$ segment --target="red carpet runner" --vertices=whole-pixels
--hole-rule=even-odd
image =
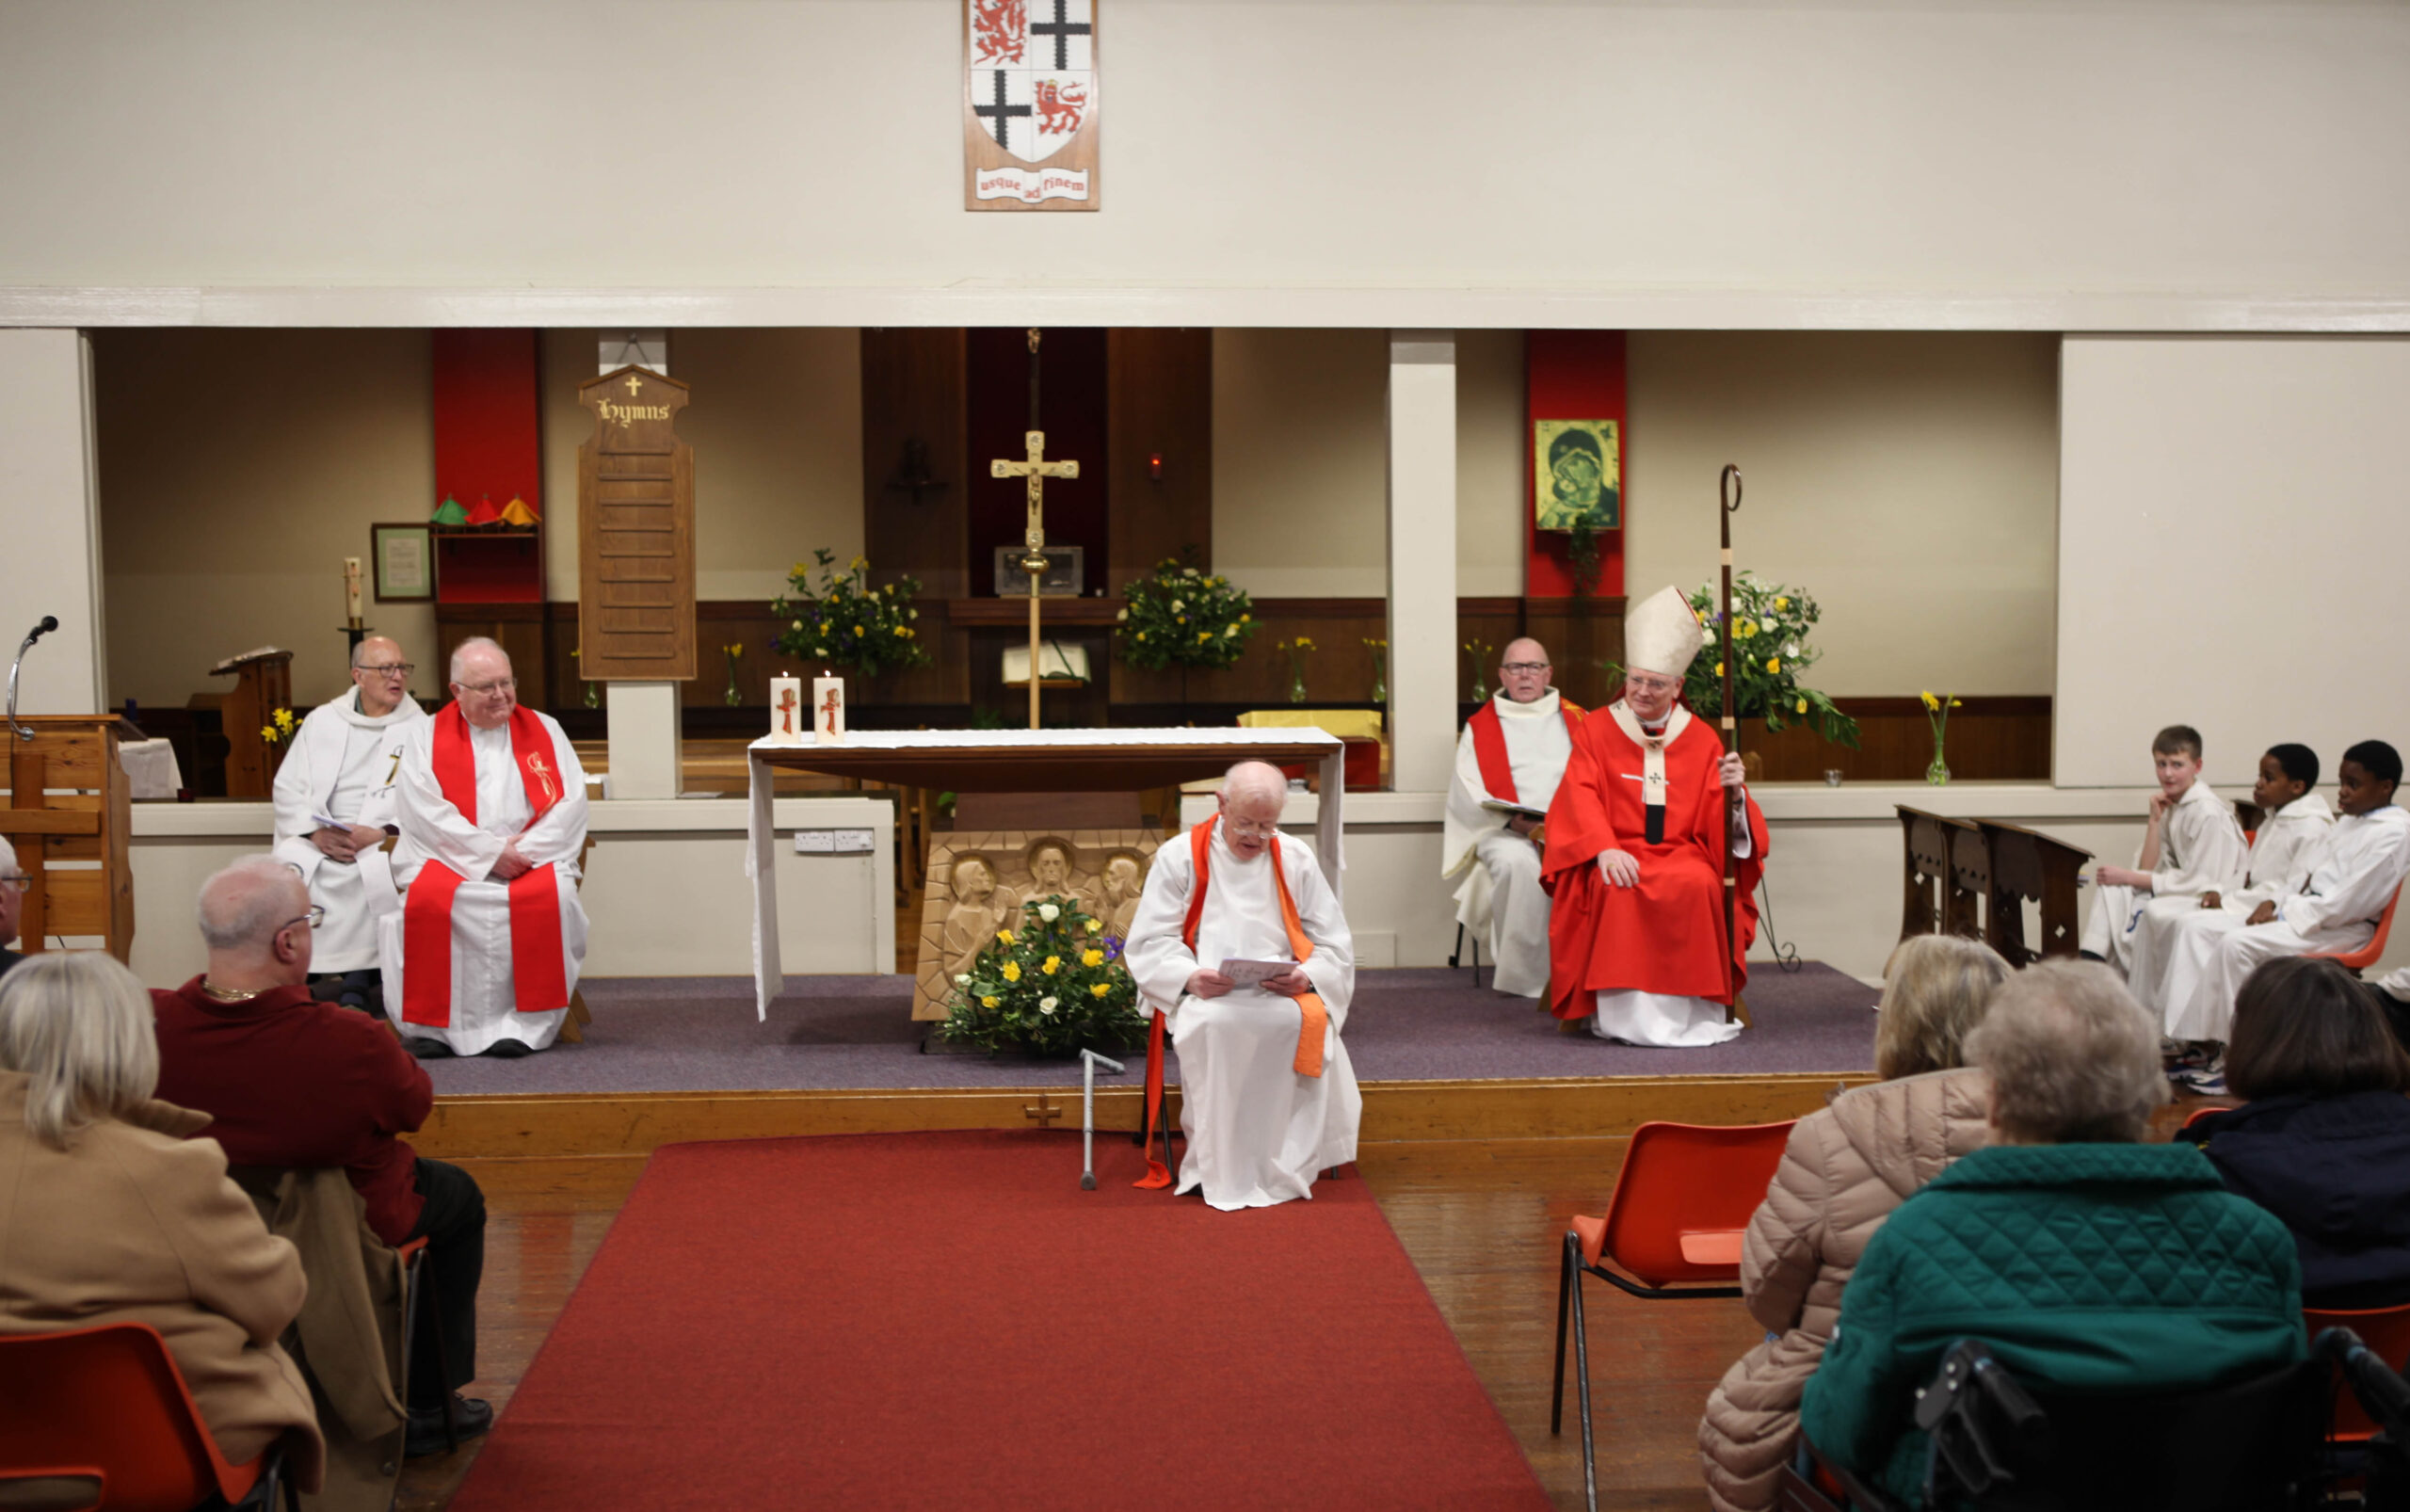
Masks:
[[[1354,1174],[1320,1184],[1316,1200],[1229,1215],[1129,1185],[1142,1167],[1133,1146],[1099,1140],[1100,1191],[1079,1191],[1077,1136],[968,1132],[669,1146],[657,1152],[452,1504],[458,1512],[594,1512],[619,1507],[1316,1508],[1546,1508],[1549,1504],[1372,1198]]]

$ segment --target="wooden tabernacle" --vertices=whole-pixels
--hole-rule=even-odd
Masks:
[[[0,835],[8,836],[31,884],[24,896],[20,927],[23,952],[40,952],[50,937],[98,937],[120,961],[128,960],[136,925],[129,861],[130,784],[119,761],[119,716],[21,716],[19,722],[35,732],[30,742],[0,731],[9,747],[8,807],[0,808]]]

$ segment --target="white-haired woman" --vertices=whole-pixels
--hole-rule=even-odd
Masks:
[[[1711,1396],[1698,1433],[1709,1500],[1719,1512],[1760,1512],[1775,1505],[1778,1470],[1794,1453],[1801,1391],[1827,1346],[1851,1274],[1871,1238],[1902,1201],[1986,1139],[1986,1083],[1982,1072],[1966,1069],[1964,1043],[2010,970],[2004,958],[1978,941],[1927,935],[1905,940],[1888,962],[1875,1032],[1878,1084],[1847,1091],[1794,1126],[1777,1172],[1745,1235],[1742,1268],[1745,1305],[1771,1335],[1734,1364]]]
[[[319,1487],[323,1451],[308,1387],[276,1340],[299,1311],[306,1287],[295,1247],[268,1232],[252,1203],[227,1177],[225,1155],[214,1140],[188,1138],[208,1118],[150,1099],[159,1071],[150,997],[127,968],[99,953],[50,953],[28,958],[0,982],[0,1335],[48,1332],[123,1322],[147,1323],[162,1334],[220,1450],[233,1463],[249,1463],[281,1437],[291,1472],[305,1490]]]
[[[1900,1206],[1868,1247],[1846,1294],[1833,1341],[1805,1391],[1800,1426],[1824,1456],[1918,1505],[1928,1457],[1926,1437],[1910,1423],[1914,1397],[1954,1338],[1983,1339],[2035,1391],[2097,1394],[2180,1392],[2257,1375],[2303,1357],[2298,1266],[2291,1237],[2274,1216],[2225,1188],[2211,1164],[2190,1145],[2143,1143],[2166,1087],[2159,1055],[2160,1024],[2101,964],[2056,961],[2032,966],[2003,984],[1968,1044],[1970,1062],[1989,1073],[1991,1142],[1956,1163]]]

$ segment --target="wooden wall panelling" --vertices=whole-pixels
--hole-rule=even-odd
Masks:
[[[1620,695],[1620,682],[1606,671],[1607,664],[1620,664],[1623,653],[1624,598],[1603,595],[1589,597],[1525,600],[1523,634],[1538,639],[1548,648],[1555,673],[1553,684],[1575,701],[1588,708],[1603,708]],[[1493,665],[1486,680],[1493,691],[1497,683]]]
[[[686,384],[633,365],[579,384],[580,403],[595,413],[595,433],[579,446],[580,643],[586,673],[598,680],[659,681],[697,677],[693,449],[675,435],[675,416],[689,402]]]
[[[860,332],[864,548],[878,584],[907,573],[922,579],[924,595],[940,601],[972,593],[968,555],[966,390],[966,331],[960,328],[869,328]]]
[[[1194,546],[1199,566],[1212,564],[1212,333],[1211,330],[1116,328],[1108,332],[1107,383],[1110,483],[1107,501],[1110,562],[1091,569],[1090,582],[1117,599],[1129,582],[1145,577],[1158,561]],[[1161,458],[1161,476],[1151,463]]]
[[[423,667],[412,678],[421,703],[431,711],[449,700],[449,666],[451,655],[463,641],[480,635],[495,640],[511,659],[519,702],[551,713],[557,700],[556,689],[570,688],[569,698],[575,699],[582,684],[564,680],[563,672],[573,679],[578,662],[567,653],[575,648],[577,603],[553,604],[532,603],[438,604],[435,609],[438,638],[433,668]],[[555,611],[565,610],[570,622],[566,636],[551,634]]]
[[[1812,731],[1795,726],[1777,734],[1768,732],[1760,720],[1743,719],[1740,732],[1742,749],[1760,754],[1765,780],[1820,780],[1827,769],[1841,771],[1845,780],[1913,781],[1921,779],[1933,755],[1932,732],[1925,710],[1917,698],[1837,699],[1839,707],[1859,720],[1861,743],[1857,750],[1825,742]],[[2048,696],[1966,698],[1949,720],[1945,751],[1953,780],[2049,781],[2052,702]]]

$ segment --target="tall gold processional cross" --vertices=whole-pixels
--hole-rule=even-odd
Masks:
[[[1019,564],[1029,575],[1029,729],[1040,728],[1040,589],[1047,560],[1044,555],[1043,486],[1045,478],[1076,479],[1080,474],[1077,460],[1045,460],[1046,437],[1039,426],[1038,354],[1041,335],[1036,328],[1028,331],[1030,361],[1030,424],[1025,435],[1026,459],[995,458],[991,462],[991,476],[998,478],[1025,477],[1027,503],[1025,543],[1027,554]]]

